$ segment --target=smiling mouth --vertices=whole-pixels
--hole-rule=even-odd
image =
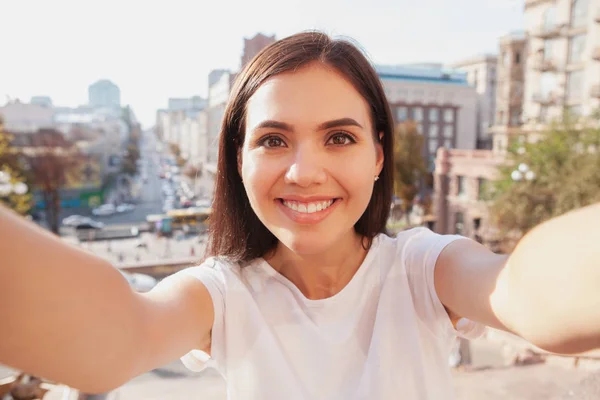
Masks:
[[[327,209],[333,205],[339,198],[334,198],[334,199],[318,201],[310,202],[306,202],[294,201],[290,200],[278,199],[284,206],[292,210],[300,213],[311,214],[319,212]]]

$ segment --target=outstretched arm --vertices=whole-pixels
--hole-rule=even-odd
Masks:
[[[75,387],[91,393],[109,391],[137,375],[181,356],[193,348],[202,348],[210,338],[210,330],[214,318],[211,298],[206,288],[194,278],[183,275],[165,280],[149,293],[139,294],[132,291],[123,276],[107,262],[69,245],[0,206],[0,346],[0,363]]]
[[[600,347],[600,204],[596,204],[553,219],[536,227],[523,238],[510,256],[497,255],[475,242],[464,240],[455,241],[442,252],[436,265],[435,278],[436,290],[443,304],[454,314],[512,332],[524,338],[540,348],[557,353],[577,353]]]

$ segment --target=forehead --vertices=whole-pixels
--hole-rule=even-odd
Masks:
[[[326,121],[342,118],[353,118],[364,127],[371,127],[370,120],[369,107],[366,101],[354,87],[342,74],[331,68],[320,64],[312,64],[293,72],[287,72],[274,76],[262,84],[249,100],[246,110],[246,129],[250,130],[264,120],[275,120],[308,128]]]

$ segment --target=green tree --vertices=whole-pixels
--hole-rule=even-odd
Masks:
[[[518,140],[510,146],[506,164],[500,170],[499,179],[490,184],[491,213],[494,223],[506,233],[513,233],[517,239],[535,226],[549,219],[575,209],[600,201],[600,131],[596,124],[573,120],[567,117],[553,124],[534,141]]]
[[[11,146],[12,137],[3,130],[3,122],[0,116],[0,172],[3,173],[3,176],[8,178],[8,182],[3,183],[8,184],[15,188],[25,188],[25,180],[15,161],[15,153]],[[19,194],[19,191],[12,190],[9,194],[4,196],[0,195],[0,202],[20,214],[25,216],[30,210],[32,201],[31,194],[27,192]]]
[[[425,177],[427,172],[425,160],[423,156],[423,147],[424,143],[422,135],[419,134],[416,124],[410,121],[398,124],[395,129],[394,160],[394,193],[402,202],[401,206],[408,225],[409,221],[409,216],[415,198],[419,192],[422,182]]]

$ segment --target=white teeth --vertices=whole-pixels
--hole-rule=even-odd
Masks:
[[[327,208],[332,204],[334,200],[330,200],[326,201],[306,203],[302,203],[294,201],[283,201],[283,204],[287,207],[295,211],[303,213],[312,213],[316,212],[321,211]]]

